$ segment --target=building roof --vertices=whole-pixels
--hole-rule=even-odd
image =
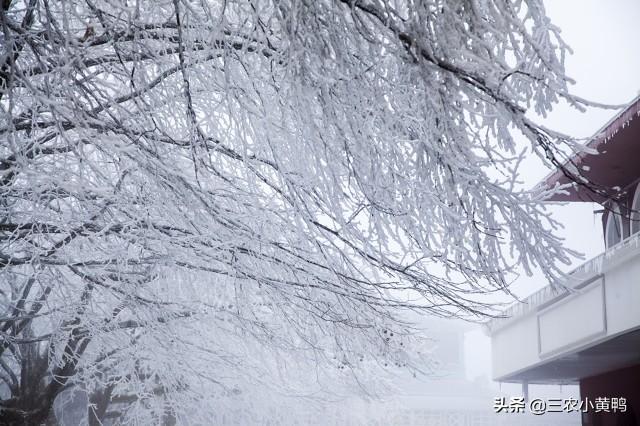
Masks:
[[[601,128],[590,140],[586,146],[592,150],[597,150],[598,155],[582,152],[572,157],[565,165],[572,161],[582,170],[582,174],[592,182],[601,187],[607,188],[608,196],[600,196],[586,188],[576,184],[565,193],[557,193],[548,198],[549,201],[589,201],[602,202],[622,189],[626,188],[637,180],[640,167],[640,116],[640,96],[638,96]],[[553,188],[556,184],[563,185],[570,183],[570,179],[560,170],[555,170],[537,185],[542,188]]]

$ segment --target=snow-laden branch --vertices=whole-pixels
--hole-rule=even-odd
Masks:
[[[563,62],[568,49],[546,15],[541,1],[243,1],[12,1],[3,2],[0,67],[0,376],[5,420],[19,414],[36,423],[50,417],[52,404],[69,387],[81,388],[93,405],[88,414],[93,425],[105,419],[152,424],[167,418],[211,421],[205,406],[218,413],[236,402],[247,405],[253,387],[287,385],[291,391],[324,395],[348,384],[376,383],[381,364],[429,370],[428,351],[417,351],[410,326],[402,321],[407,312],[480,319],[498,312],[486,296],[507,291],[515,267],[540,268],[552,280],[571,256],[553,230],[558,226],[533,192],[519,189],[518,170],[527,149],[595,191],[566,161],[566,152],[579,148],[577,140],[537,125],[530,113],[545,114],[561,99],[579,108],[589,103],[570,94]]]

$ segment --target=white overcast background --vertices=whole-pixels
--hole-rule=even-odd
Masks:
[[[640,93],[640,0],[545,0],[547,11],[553,23],[562,29],[563,38],[575,52],[567,58],[566,66],[568,75],[574,79],[573,93],[592,101],[610,104],[628,103]],[[574,262],[567,271],[604,251],[600,214],[593,213],[597,205],[590,203],[570,203],[550,207],[556,217],[565,227],[559,234],[566,239],[566,245],[583,253],[585,258]],[[614,110],[591,109],[583,114],[560,104],[544,122],[548,126],[574,136],[587,137],[592,135],[615,114]],[[465,334],[465,359],[467,375],[470,379],[480,376],[491,377],[491,351],[489,338],[478,329]],[[540,274],[529,277],[523,274],[514,285],[513,290],[520,297],[524,297],[548,284]],[[535,161],[531,161],[526,166],[522,177],[529,186],[533,186],[550,172]],[[577,392],[577,389],[558,389],[538,387],[530,392]],[[502,386],[502,389],[515,392],[520,387]]]

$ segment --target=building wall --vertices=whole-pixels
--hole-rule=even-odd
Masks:
[[[601,412],[597,413],[592,408],[591,412],[583,416],[583,426],[640,426],[640,364],[634,366],[583,379],[580,382],[580,388],[581,398],[593,401],[600,397],[617,398],[624,397],[627,401],[627,410],[625,413]]]

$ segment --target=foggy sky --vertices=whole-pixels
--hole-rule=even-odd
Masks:
[[[562,29],[562,36],[575,52],[567,58],[566,66],[568,75],[576,80],[572,93],[592,101],[610,104],[620,104],[627,103],[640,94],[640,49],[637,44],[640,39],[640,0],[546,0],[547,13],[554,24]],[[583,253],[585,258],[575,260],[566,270],[569,270],[604,251],[600,215],[593,213],[597,206],[589,202],[550,206],[554,216],[566,227],[558,233],[565,238],[567,246]],[[578,137],[590,137],[615,114],[616,110],[591,109],[583,114],[560,104],[543,123],[550,127]],[[467,334],[465,341],[465,359],[468,378],[486,375],[491,377],[490,340],[479,330]],[[523,274],[513,286],[514,292],[522,298],[548,284],[540,274],[529,277]],[[526,164],[522,177],[531,188],[550,172],[533,159]],[[539,387],[538,392],[557,391],[553,389],[543,390]],[[502,389],[520,389],[511,385]]]

